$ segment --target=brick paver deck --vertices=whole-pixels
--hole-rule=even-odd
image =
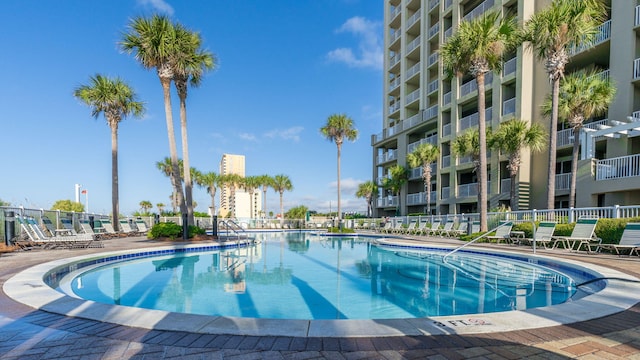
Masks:
[[[0,359],[235,359],[239,360],[262,359],[533,359],[640,359],[640,303],[628,310],[603,318],[566,325],[535,329],[472,335],[453,335],[346,338],[327,337],[321,338],[306,338],[279,336],[251,336],[199,334],[185,332],[149,330],[67,317],[33,309],[12,300],[2,292],[0,296]],[[109,240],[105,249],[29,251],[4,254],[0,257],[0,284],[18,272],[30,266],[50,260],[103,251],[157,246],[167,244],[139,238]],[[617,257],[610,255],[571,254],[557,251],[543,251],[546,255],[552,254],[610,267],[640,277],[640,259],[636,257]]]

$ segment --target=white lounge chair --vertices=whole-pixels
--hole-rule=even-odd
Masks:
[[[635,254],[639,256],[638,250],[640,247],[640,223],[627,223],[624,230],[621,238],[618,244],[600,244],[600,249],[607,249],[615,252],[619,256],[621,255],[620,250],[624,251],[629,250],[629,255]]]
[[[535,242],[537,248],[540,244],[545,249],[552,245],[553,239],[553,234],[555,230],[556,223],[552,221],[543,221],[539,223],[539,224],[535,232],[535,235],[533,239],[526,238],[521,240],[521,242],[526,242],[532,245]]]
[[[559,244],[563,244],[565,249],[578,251],[583,247],[590,253],[594,250],[591,248],[595,247],[595,251],[598,251],[601,241],[602,240],[595,235],[595,230],[598,220],[595,218],[579,218],[576,224],[571,235],[567,237],[563,236],[553,237],[554,240],[553,245],[554,250]]]
[[[447,220],[442,229],[437,230],[437,234],[442,237],[449,234],[449,231],[453,230],[454,222],[454,220]]]
[[[448,231],[447,236],[451,237],[455,237],[468,234],[467,233],[468,225],[468,221],[464,221],[460,223],[456,229],[452,229]]]
[[[503,240],[506,244],[511,242],[511,231],[513,224],[510,220],[509,222],[505,222],[500,225],[496,230],[495,234],[490,236],[485,237],[490,241],[495,241],[497,245]]]
[[[439,230],[440,230],[440,226],[441,222],[438,220],[436,221],[435,221],[431,224],[430,228],[426,228],[424,232],[423,233],[424,235],[433,236],[437,235]]]
[[[149,230],[146,223],[143,220],[139,219],[135,221],[136,227],[138,228],[138,232],[144,235],[145,234],[149,231]]]

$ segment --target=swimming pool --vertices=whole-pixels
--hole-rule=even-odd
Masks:
[[[98,253],[81,255],[40,263],[17,273],[4,283],[3,290],[10,298],[32,308],[62,315],[146,329],[180,331],[203,334],[222,334],[260,336],[333,337],[392,336],[436,334],[470,334],[528,329],[566,324],[610,315],[629,308],[636,303],[640,287],[636,278],[610,268],[582,262],[577,259],[560,259],[543,254],[534,255],[502,249],[469,248],[469,253],[487,253],[510,257],[523,258],[526,262],[550,263],[560,271],[571,269],[577,273],[584,272],[592,276],[609,279],[597,283],[604,283],[605,287],[584,297],[573,296],[570,301],[557,305],[521,310],[480,314],[373,320],[366,319],[354,320],[296,320],[264,319],[244,317],[199,315],[105,304],[66,295],[51,288],[45,281],[51,282],[73,272],[82,273],[93,267],[123,260],[178,253],[191,254],[221,249],[218,243],[196,243],[188,245],[165,245],[152,243],[146,248],[140,248],[140,244],[129,250],[114,250]],[[400,251],[451,248],[441,244],[390,239],[384,246]],[[127,245],[121,244],[114,247],[127,249]]]
[[[316,320],[329,319],[390,319],[473,314],[527,309],[560,304],[570,299],[576,291],[574,278],[581,282],[594,277],[582,272],[578,273],[567,267],[558,269],[555,263],[537,264],[511,256],[461,252],[443,262],[443,249],[397,248],[372,244],[367,238],[343,237],[320,237],[308,232],[255,234],[257,242],[251,246],[154,255],[114,261],[83,268],[62,277],[58,274],[48,279],[49,285],[68,295],[108,304],[193,314],[255,318]]]

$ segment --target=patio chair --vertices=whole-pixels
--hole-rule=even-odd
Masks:
[[[400,232],[404,234],[408,234],[412,233],[415,229],[417,224],[417,221],[412,221],[414,222],[410,222],[410,223],[406,228],[402,228]]]
[[[434,221],[431,225],[430,228],[426,228],[423,234],[429,236],[433,236],[437,235],[439,230],[440,230],[440,224],[441,224],[440,220],[436,220],[438,221]]]
[[[638,250],[640,247],[640,223],[627,223],[624,230],[621,238],[618,244],[600,244],[600,248],[609,250],[614,251],[619,257],[621,254],[620,250],[629,250],[629,255],[635,254],[638,255]]]
[[[420,223],[416,225],[411,233],[413,235],[418,235],[423,233],[426,228],[427,222],[420,222]]]
[[[143,235],[146,235],[149,230],[146,223],[141,219],[137,219],[135,222],[136,225],[138,229],[138,232]]]
[[[447,220],[442,229],[439,229],[436,231],[439,236],[443,237],[444,235],[448,235],[449,231],[453,230],[454,222],[454,220]]]
[[[555,232],[556,223],[552,221],[541,221],[536,229],[534,238],[525,238],[521,239],[521,243],[526,244],[533,246],[535,241],[536,247],[542,246],[543,248],[547,249],[552,246],[554,241],[553,236],[554,230]]]
[[[598,251],[602,240],[595,235],[595,230],[598,220],[597,218],[579,218],[576,224],[571,235],[567,237],[563,236],[553,237],[553,249],[557,248],[559,244],[563,244],[565,249],[578,251],[584,247],[590,254],[595,246],[596,253]]]
[[[133,236],[137,234],[137,231],[132,228],[127,219],[120,219],[119,222],[120,228],[122,232],[128,235]]]
[[[61,218],[60,221],[64,229],[68,230],[70,234],[75,235],[77,235],[77,233],[74,227],[73,222],[69,219],[65,218]]]
[[[464,221],[460,223],[459,223],[458,227],[454,229],[449,230],[447,234],[447,236],[452,237],[456,237],[467,234],[468,225],[468,221]]]
[[[504,222],[496,229],[495,234],[490,236],[485,237],[490,241],[495,241],[496,244],[498,244],[502,241],[509,244],[511,237],[511,231],[513,224],[510,220],[509,222]]]

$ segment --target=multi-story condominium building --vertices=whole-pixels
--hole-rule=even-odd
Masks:
[[[262,199],[261,192],[257,188],[252,195],[241,188],[226,185],[220,188],[220,204],[219,215],[223,217],[229,216],[235,218],[247,218],[254,219],[259,218],[262,212]],[[223,154],[220,164],[219,175],[236,174],[245,177],[245,158],[243,155]]]
[[[402,214],[425,213],[428,200],[433,213],[444,214],[477,212],[477,180],[470,157],[455,156],[451,150],[452,140],[469,128],[478,125],[477,86],[473,77],[446,79],[438,52],[441,46],[454,32],[462,21],[475,18],[490,10],[515,15],[520,24],[551,3],[547,0],[384,0],[384,50],[383,121],[382,132],[372,136],[373,160],[373,178],[380,186],[394,164],[407,165],[406,157],[418,144],[427,142],[439,147],[440,155],[432,170],[431,198],[427,200],[420,168],[410,169],[410,179],[402,188],[399,198],[381,189],[375,207],[377,216],[393,215],[399,202]],[[640,204],[640,121],[640,93],[640,7],[636,1],[609,1],[607,5],[607,20],[600,25],[595,44],[587,48],[579,46],[572,48],[566,73],[593,66],[601,69],[600,76],[612,78],[617,87],[617,95],[605,116],[586,120],[582,134],[581,157],[578,170],[576,207]],[[549,129],[549,119],[541,115],[540,106],[551,91],[550,82],[541,62],[530,48],[524,44],[506,56],[501,72],[486,74],[486,124],[495,130],[503,121],[514,118],[539,123]],[[520,209],[546,208],[548,169],[548,153],[531,154],[525,150],[522,165],[516,179]],[[571,129],[560,121],[558,129],[553,129],[557,137],[555,207],[559,208],[568,206],[571,157],[574,138]],[[509,204],[510,182],[506,157],[495,151],[488,151],[488,193],[489,209]]]

